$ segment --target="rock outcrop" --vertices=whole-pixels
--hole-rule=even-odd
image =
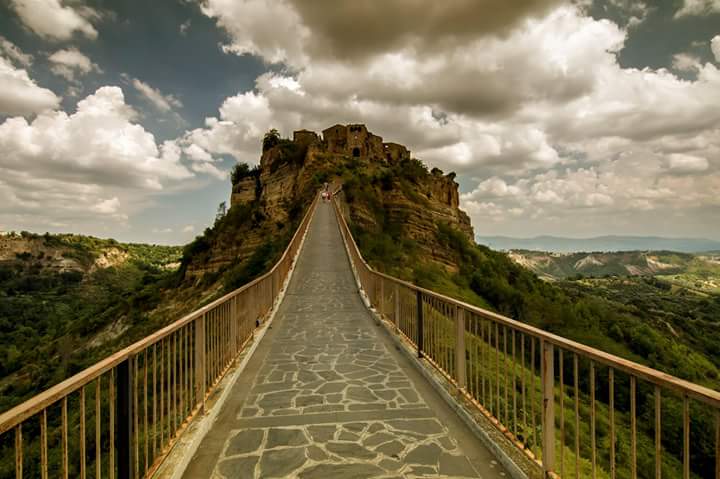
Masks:
[[[250,256],[256,248],[270,237],[288,233],[285,226],[297,221],[314,194],[327,182],[336,188],[348,181],[370,182],[372,191],[367,201],[356,201],[348,204],[351,220],[371,232],[381,227],[373,207],[382,208],[385,220],[403,225],[403,235],[414,240],[428,259],[454,271],[459,267],[436,238],[439,223],[447,224],[473,240],[473,232],[469,218],[459,207],[458,185],[454,180],[454,172],[446,175],[436,168],[429,172],[419,161],[412,159],[410,150],[403,145],[383,141],[382,137],[369,132],[365,125],[358,124],[342,125],[338,124],[324,130],[321,135],[307,130],[294,131],[292,140],[282,139],[262,152],[258,168],[236,178],[232,191],[230,216],[235,210],[253,209],[255,221],[253,227],[242,226],[231,234],[218,234],[205,261],[193,263],[188,270],[192,274],[216,271]],[[408,176],[408,171],[417,172],[412,178]]]

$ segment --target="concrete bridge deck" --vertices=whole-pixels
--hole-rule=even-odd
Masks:
[[[323,203],[318,206],[286,295],[269,330],[232,390],[215,423],[203,441],[185,473],[185,478],[353,478],[403,478],[426,477],[489,478],[509,476],[404,356],[399,352],[386,332],[374,322],[359,296],[332,207]]]

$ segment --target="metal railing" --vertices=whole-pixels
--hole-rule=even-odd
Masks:
[[[372,307],[433,366],[516,446],[542,469],[546,477],[631,477],[720,478],[720,393],[642,365],[584,345],[373,270],[363,259],[345,220],[339,200],[335,198],[333,203],[354,272]],[[638,457],[639,441],[649,457]],[[674,477],[669,471],[679,471]]]
[[[14,449],[15,478],[58,476],[64,478],[138,478],[151,476],[195,416],[204,410],[206,400],[254,334],[254,330],[272,310],[280,292],[286,283],[317,203],[316,197],[280,259],[266,274],[116,353],[0,415],[0,439],[14,432],[14,445],[2,450],[12,455],[2,457],[2,461],[11,461]]]

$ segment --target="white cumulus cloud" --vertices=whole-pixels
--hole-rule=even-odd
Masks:
[[[675,13],[675,18],[678,18],[686,16],[710,14],[720,12],[720,0],[684,0],[682,8]]]
[[[195,174],[182,164],[182,150],[172,140],[157,144],[154,136],[135,121],[137,114],[126,104],[122,90],[117,87],[105,86],[78,102],[76,112],[69,114],[62,111],[43,112],[31,121],[21,117],[8,118],[0,126],[0,189],[0,220],[9,215],[20,215],[24,217],[64,219],[70,224],[76,224],[79,219],[100,216],[111,216],[116,219],[124,219],[132,208],[138,208],[152,195],[180,182],[190,180]]]
[[[260,0],[237,2],[208,0],[205,11],[230,33],[232,51],[260,55],[267,62],[285,61],[283,73],[265,73],[256,79],[255,89],[226,98],[217,115],[206,120],[205,127],[187,132],[185,140],[212,154],[230,154],[240,161],[256,163],[263,133],[277,127],[284,136],[301,127],[320,131],[333,124],[361,122],[386,139],[410,146],[415,156],[434,166],[460,173],[464,190],[463,203],[475,221],[488,217],[510,229],[524,227],[546,214],[547,224],[537,223],[546,233],[551,227],[596,229],[605,221],[628,229],[653,218],[637,212],[655,209],[668,215],[684,212],[688,218],[706,218],[694,224],[711,223],[708,216],[720,200],[707,192],[720,190],[720,108],[720,72],[715,64],[684,54],[676,55],[674,68],[627,68],[619,64],[617,54],[624,46],[631,28],[649,14],[650,3],[627,0],[613,0],[613,6],[638,18],[635,23],[593,18],[581,6],[546,2],[506,3],[508,10],[517,9],[519,16],[477,20],[467,11],[454,32],[445,31],[438,19],[452,18],[474,3],[458,1],[444,11],[433,2],[418,1],[419,8],[386,32],[378,31],[379,41],[359,44],[352,39],[396,18],[393,13],[400,0],[386,2],[389,14],[370,26],[362,20],[372,13],[356,1],[343,19],[338,5],[320,7],[310,0],[286,0],[266,5]],[[279,35],[265,36],[274,18],[283,26]],[[676,71],[693,71],[693,79],[682,78]],[[240,15],[250,5],[248,17]]]
[[[92,62],[88,57],[75,48],[58,50],[47,58],[51,63],[51,71],[55,74],[63,77],[70,82],[74,82],[77,74],[81,75],[85,75],[93,71],[102,73],[102,69],[97,64]]]
[[[0,36],[0,53],[9,58],[13,61],[24,67],[30,67],[33,61],[33,56],[25,53],[13,43],[1,35]]]
[[[716,35],[711,41],[711,49],[717,62],[720,63],[720,35]]]
[[[10,61],[0,56],[0,101],[0,114],[9,115],[27,115],[55,108],[59,105],[60,99],[51,90],[38,86],[29,76],[26,70],[15,68]]]
[[[709,168],[709,163],[707,159],[701,157],[685,154],[670,154],[668,160],[670,170],[682,173],[702,172]]]
[[[21,20],[30,30],[43,37],[60,40],[69,40],[75,31],[79,32],[91,39],[97,38],[98,33],[89,20],[99,18],[98,13],[90,7],[79,5],[74,2],[70,5],[65,5],[59,0],[11,0],[12,5]]]
[[[175,108],[179,108],[183,106],[181,101],[172,95],[162,93],[159,89],[155,88],[144,82],[134,77],[131,82],[134,88],[159,110],[163,112],[169,112]]]

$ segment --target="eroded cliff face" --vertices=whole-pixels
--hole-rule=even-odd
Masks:
[[[446,224],[472,239],[473,233],[468,216],[459,209],[458,185],[454,180],[454,174],[445,175],[438,169],[428,172],[418,160],[413,160],[407,147],[394,143],[383,143],[382,138],[369,132],[364,125],[336,125],[323,131],[322,135],[306,130],[296,131],[292,140],[279,140],[262,152],[258,168],[247,171],[235,178],[231,198],[231,207],[226,217],[218,222],[206,239],[205,251],[193,258],[187,268],[187,274],[194,276],[209,272],[217,272],[246,260],[271,238],[291,235],[313,197],[326,182],[335,190],[347,183],[362,182],[364,194],[346,202],[350,219],[368,231],[380,231],[388,222],[402,226],[402,235],[415,241],[426,259],[455,271],[458,266],[437,239],[438,224]],[[351,199],[341,194],[342,201]]]
[[[413,182],[401,177],[392,177],[389,183],[374,185],[359,198],[349,198],[345,196],[351,221],[367,231],[380,233],[389,229],[397,239],[405,238],[412,240],[419,249],[419,257],[425,262],[431,262],[453,272],[459,270],[456,255],[441,242],[438,235],[439,225],[446,225],[462,234],[472,241],[474,234],[468,215],[458,207],[458,185],[453,181],[452,176],[446,176],[441,173],[432,173]],[[367,193],[376,197],[377,203],[367,200]]]

